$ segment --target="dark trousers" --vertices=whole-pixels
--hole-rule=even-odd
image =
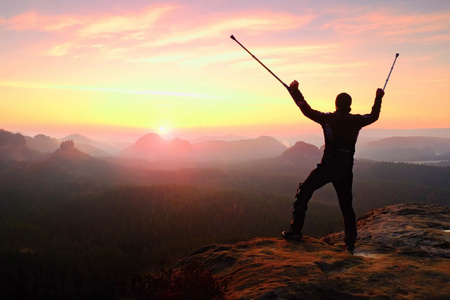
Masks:
[[[300,184],[295,200],[293,204],[294,208],[291,224],[292,231],[300,233],[303,227],[308,203],[315,191],[328,183],[332,183],[337,193],[340,207],[344,219],[345,231],[345,238],[344,240],[347,245],[354,245],[357,237],[356,222],[355,214],[352,205],[353,158],[344,158],[346,157],[317,165],[317,168],[313,170],[303,183]]]

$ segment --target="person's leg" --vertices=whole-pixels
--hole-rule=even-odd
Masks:
[[[344,241],[349,252],[353,253],[355,243],[357,238],[356,219],[352,204],[352,188],[353,174],[351,170],[345,174],[338,179],[333,181],[334,186],[338,196],[340,208],[344,219],[345,233]]]
[[[319,189],[321,187],[330,182],[329,167],[322,165],[318,165],[318,167],[311,172],[304,182],[300,184],[299,189],[296,196],[296,199],[293,204],[294,212],[293,210],[292,217],[290,227],[290,231],[282,233],[283,236],[289,238],[285,235],[292,233],[297,236],[301,235],[304,223],[306,210],[307,210],[307,205],[313,194],[315,190]]]

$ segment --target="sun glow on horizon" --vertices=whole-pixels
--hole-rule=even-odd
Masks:
[[[164,137],[170,136],[172,132],[169,126],[167,125],[162,125],[157,128],[156,133],[161,136]]]

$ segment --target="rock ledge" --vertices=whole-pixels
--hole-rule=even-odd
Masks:
[[[199,262],[217,278],[227,283],[226,299],[392,299],[447,299],[450,295],[450,270],[449,249],[450,209],[442,206],[414,204],[401,204],[374,210],[358,220],[359,238],[354,256],[342,250],[342,233],[329,235],[319,240],[307,236],[301,241],[287,241],[280,238],[258,238],[233,244],[213,245],[205,246],[178,263],[179,267],[194,262]]]

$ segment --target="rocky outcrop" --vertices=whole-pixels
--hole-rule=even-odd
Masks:
[[[282,158],[286,160],[308,160],[319,161],[322,155],[323,154],[321,150],[315,146],[311,144],[306,143],[302,141],[299,141],[293,146],[282,153]]]
[[[445,207],[437,205],[417,204],[401,204],[373,210],[358,219],[357,227],[359,236],[358,241],[358,250],[355,254],[366,255],[374,255],[382,253],[391,252],[403,255],[409,255],[427,257],[441,257],[450,258],[450,207]],[[343,236],[343,232],[329,235],[321,239],[332,245],[336,245],[342,242]]]
[[[90,159],[91,157],[77,149],[73,140],[66,140],[61,143],[59,148],[54,152],[50,155],[52,159],[75,160],[83,160]]]
[[[396,299],[447,299],[450,295],[450,274],[449,245],[450,213],[449,208],[435,205],[401,204],[372,211],[358,220],[359,237],[354,256],[342,250],[342,233],[329,235],[319,240],[307,236],[301,241],[287,241],[280,238],[258,238],[234,244],[216,245],[205,246],[178,263],[178,268],[194,262],[199,262],[218,279],[226,283],[226,299]]]

